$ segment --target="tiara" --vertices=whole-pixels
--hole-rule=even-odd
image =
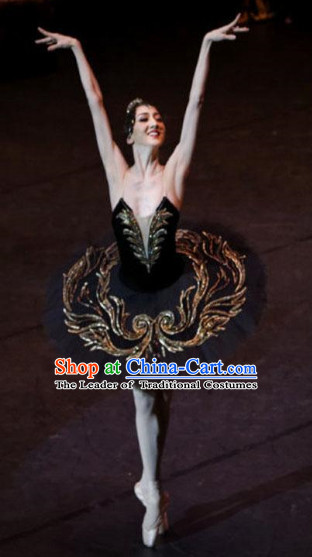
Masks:
[[[131,101],[128,105],[127,110],[126,108],[126,113],[128,114],[132,111],[135,106],[140,104],[143,103],[143,99],[141,98],[135,98],[135,99]]]

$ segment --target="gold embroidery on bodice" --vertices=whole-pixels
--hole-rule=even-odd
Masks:
[[[146,266],[148,272],[150,272],[152,267],[159,257],[161,250],[161,245],[166,237],[168,220],[172,214],[165,209],[157,209],[152,217],[140,217],[141,227],[131,208],[124,201],[124,209],[118,215],[124,226],[123,233],[127,239],[132,249],[134,256],[138,258],[141,263]],[[149,225],[150,218],[151,220]]]

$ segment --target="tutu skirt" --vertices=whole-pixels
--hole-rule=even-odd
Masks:
[[[106,247],[90,247],[49,286],[44,322],[49,335],[57,343],[59,357],[70,357],[76,362],[97,362],[99,366],[117,359],[124,363],[131,358],[144,358],[149,362],[153,357],[162,362],[175,362],[181,366],[188,358],[197,357],[202,361],[211,362],[227,357],[241,339],[251,332],[259,314],[259,284],[248,281],[249,276],[254,275],[253,264],[250,258],[240,254],[229,246],[220,236],[208,233],[179,229],[176,236],[176,250],[184,262],[182,275],[170,286],[150,292],[135,291],[125,285],[119,277],[120,264],[117,246],[115,242]]]

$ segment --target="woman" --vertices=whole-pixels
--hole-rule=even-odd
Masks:
[[[181,291],[179,281],[184,272],[185,260],[176,253],[175,233],[183,198],[185,180],[189,170],[194,149],[199,118],[203,102],[209,65],[209,53],[213,42],[236,39],[236,34],[249,30],[238,26],[240,13],[230,24],[207,33],[203,39],[185,114],[179,143],[165,165],[159,163],[158,152],[165,139],[166,127],[156,107],[141,99],[136,99],[129,104],[126,117],[127,142],[133,149],[134,164],[130,168],[114,141],[99,85],[77,39],[39,29],[44,36],[35,43],[47,45],[49,51],[69,47],[74,54],[93,120],[99,150],[107,178],[113,215],[113,225],[120,255],[108,250],[98,260],[98,253],[90,252],[72,268],[65,278],[64,299],[67,326],[70,332],[78,333],[90,349],[99,348],[110,354],[129,357],[133,355],[158,356],[160,351],[175,353],[188,347],[201,345],[212,334],[206,324],[208,302],[207,245],[201,255],[197,233],[180,236],[181,252],[191,257],[197,280],[197,291],[194,297],[194,286]],[[161,491],[159,481],[160,463],[168,422],[171,395],[169,391],[144,391],[135,386],[133,390],[136,409],[136,425],[143,466],[142,478],[135,486],[135,494],[146,508],[142,527],[143,543],[150,547],[154,545],[157,535],[167,528],[166,509],[169,495]],[[222,257],[214,254],[213,260],[230,268],[229,261],[240,277],[235,287],[233,297],[227,296],[228,308],[215,312],[214,322],[218,321],[217,330],[221,330],[230,318],[236,315],[244,302],[243,269],[236,252],[225,251]],[[125,328],[127,305],[124,297],[118,299],[108,294],[107,285],[113,285],[111,273],[117,258],[121,260],[120,277],[129,294],[139,290],[142,304],[147,310],[133,318],[133,328],[130,332]],[[89,310],[82,327],[81,316],[72,311],[70,300],[77,297],[77,280],[88,275],[90,268],[99,270],[98,286],[82,287],[79,296]],[[180,309],[181,324],[177,325],[170,307],[171,287],[179,283]],[[91,290],[101,293],[101,302],[91,300]],[[130,343],[130,348],[122,344],[117,350],[116,337]],[[193,331],[192,338],[186,334],[186,322]],[[109,316],[109,325],[103,323],[103,313]],[[205,241],[213,244],[212,237],[206,235]],[[187,246],[191,243],[192,256],[187,253]],[[95,339],[101,334],[101,348]],[[200,302],[205,297],[206,302],[200,309]],[[176,342],[173,337],[176,333],[181,334]],[[198,242],[198,254],[194,248],[194,243]],[[151,306],[156,303],[154,315]],[[94,306],[97,310],[91,315]]]

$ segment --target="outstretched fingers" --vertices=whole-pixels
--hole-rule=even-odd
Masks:
[[[233,30],[235,33],[248,32],[249,30],[249,28],[247,27],[242,27],[236,26],[238,27],[234,27]]]
[[[42,44],[47,46],[47,50],[50,51],[54,50],[59,47],[58,46],[58,39],[59,35],[57,33],[53,33],[46,30],[38,26],[38,30],[42,35],[43,33],[44,37],[39,39],[35,40],[35,43],[39,45]]]
[[[38,44],[49,44],[50,41],[51,43],[51,40],[54,40],[50,37],[46,37],[44,38],[43,38],[35,40],[35,43]]]
[[[52,37],[57,34],[54,33],[49,31],[48,31],[45,29],[41,27],[37,27],[38,31],[47,37]]]
[[[238,13],[234,20],[228,24],[227,28],[228,27],[231,27],[229,28],[236,26],[239,21],[241,17],[241,13]]]
[[[234,34],[247,32],[249,31],[249,27],[243,27],[239,26],[239,22],[241,15],[241,13],[239,13],[232,22],[231,22],[223,27],[222,30],[227,36],[228,39],[233,40],[236,38]]]

